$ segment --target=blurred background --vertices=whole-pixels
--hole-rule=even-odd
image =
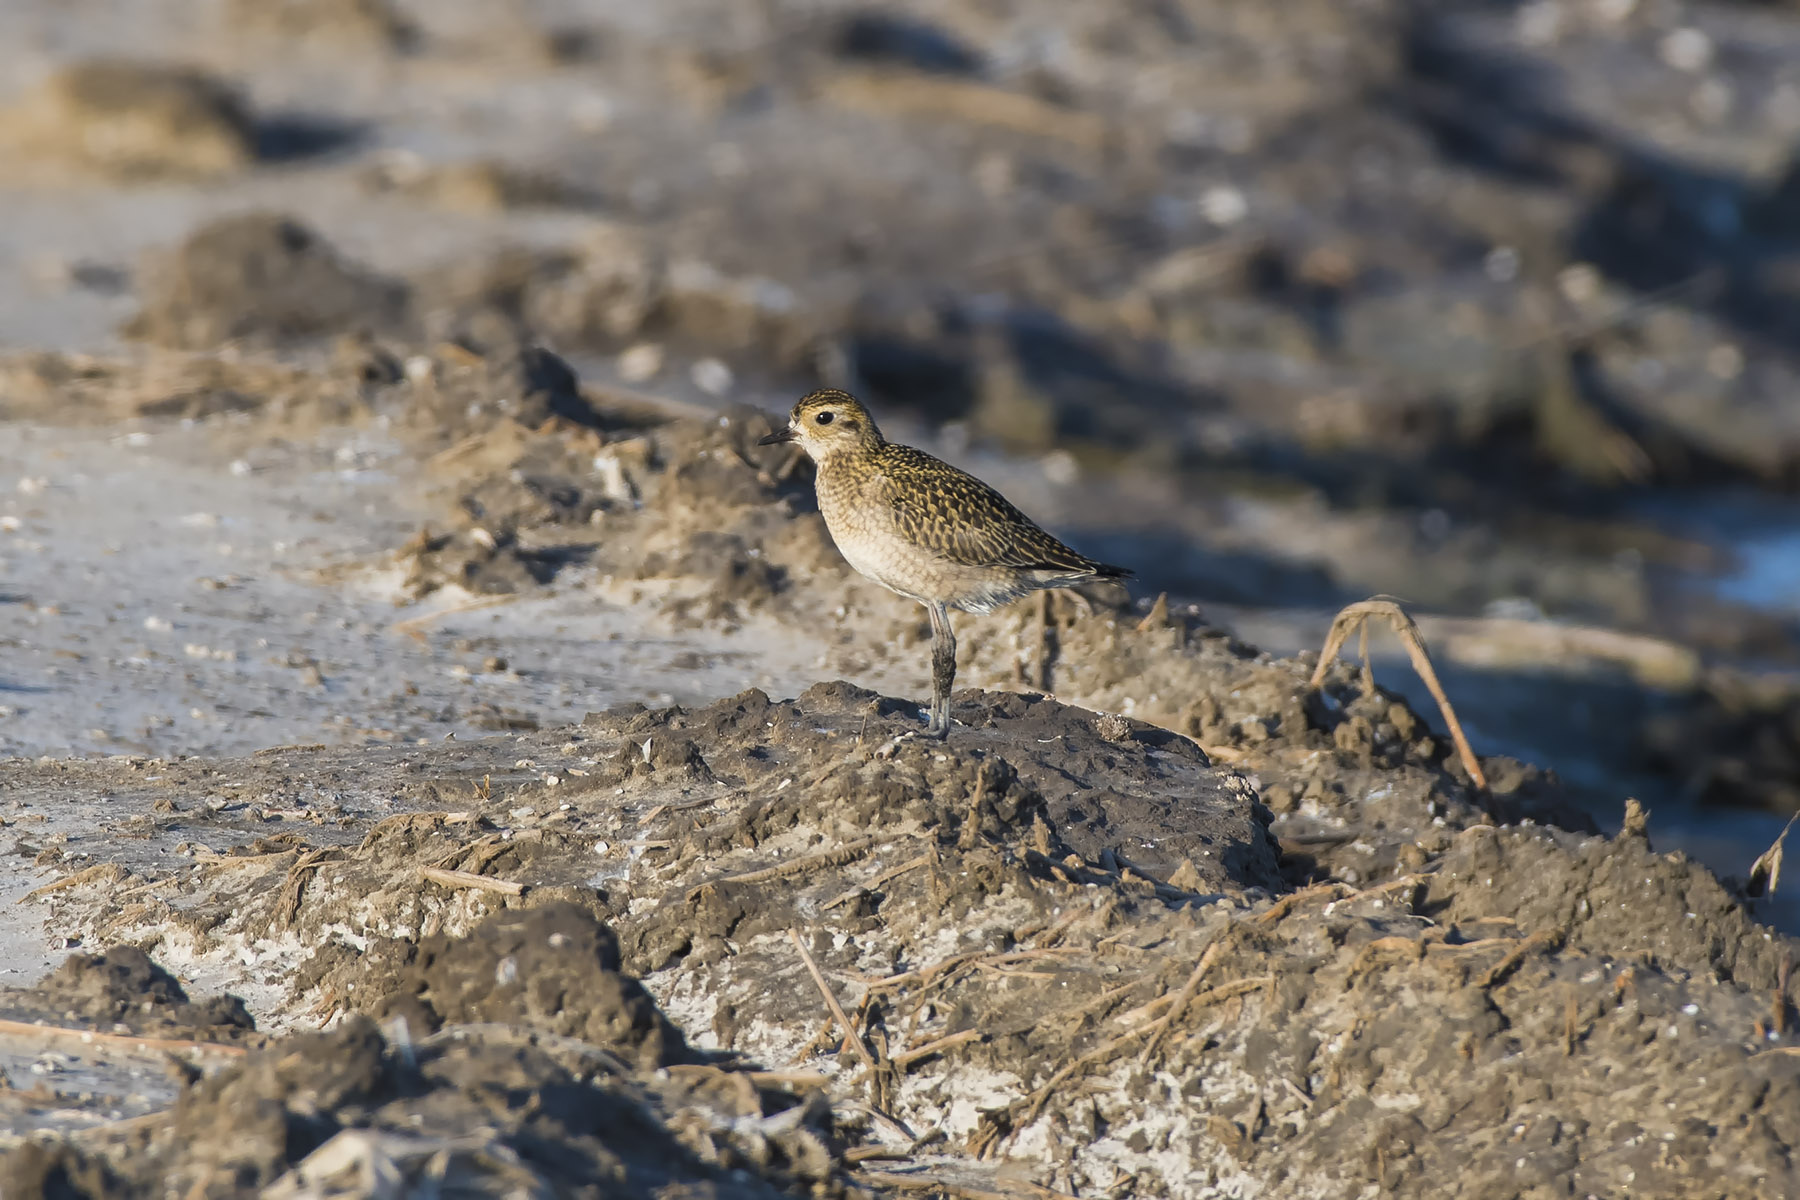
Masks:
[[[1636,794],[1706,854],[1747,866],[1800,799],[1800,36],[1800,6],[1780,0],[1111,0],[656,0],[11,0],[0,7],[0,343],[0,404],[99,355],[256,355],[298,365],[355,361],[371,382],[400,367],[370,347],[546,345],[593,383],[702,410],[743,402],[783,411],[804,388],[829,383],[864,393],[890,430],[977,469],[1086,550],[1138,568],[1146,602],[1160,592],[1278,654],[1316,646],[1340,605],[1385,592],[1416,612],[1477,748],[1551,765],[1613,819],[1621,794]],[[205,423],[234,410],[227,388],[166,395],[151,416]],[[1377,678],[1426,702],[1395,644],[1376,638]],[[39,485],[28,455],[11,463],[22,495]]]

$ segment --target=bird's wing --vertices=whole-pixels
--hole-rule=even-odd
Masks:
[[[891,509],[896,530],[911,543],[958,565],[1039,569],[1083,574],[1095,572],[1102,565],[1075,552],[1032,522],[993,488],[970,475],[916,449],[890,444],[882,449],[880,494]]]

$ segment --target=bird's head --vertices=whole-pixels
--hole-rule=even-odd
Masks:
[[[787,425],[761,440],[760,444],[766,445],[790,442],[799,445],[816,463],[839,453],[867,452],[881,446],[883,437],[866,409],[856,398],[841,390],[827,389],[812,392],[798,401],[791,412]]]

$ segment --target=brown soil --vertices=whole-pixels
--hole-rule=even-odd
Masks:
[[[1027,695],[960,692],[949,743],[922,741],[908,707],[840,683],[782,703],[752,692],[697,710],[615,709],[572,728],[471,745],[367,751],[295,750],[238,763],[172,763],[139,792],[176,798],[217,770],[254,790],[258,777],[344,796],[345,818],[309,837],[173,871],[91,873],[57,895],[52,925],[88,939],[136,941],[222,983],[252,969],[294,1031],[266,1052],[192,1080],[173,1110],[116,1137],[103,1126],[63,1149],[23,1148],[1,1161],[13,1180],[64,1179],[77,1195],[144,1194],[149,1180],[177,1178],[207,1194],[331,1174],[373,1158],[412,1173],[434,1153],[484,1168],[493,1195],[526,1178],[584,1195],[684,1178],[721,1187],[720,1167],[742,1166],[775,1190],[907,1187],[900,1175],[1007,1192],[1018,1172],[1066,1191],[1171,1196],[1279,1187],[1288,1195],[1327,1195],[1374,1186],[1395,1195],[1498,1195],[1563,1185],[1597,1193],[1765,1195],[1789,1185],[1799,1068],[1782,1052],[1793,1014],[1781,997],[1794,944],[1757,927],[1741,899],[1682,857],[1653,854],[1640,831],[1609,839],[1528,824],[1499,827],[1470,798],[1443,811],[1360,891],[1337,881],[1290,890],[1256,777],[1210,764],[1193,742],[1160,728]],[[180,808],[162,836],[229,841],[244,815]],[[118,1011],[66,1000],[98,967],[84,962],[43,986],[43,1002],[102,1023]],[[795,936],[858,1028],[861,1049],[844,1050]],[[107,996],[145,961],[118,951],[84,993]],[[864,1143],[899,1155],[883,1173],[851,1166],[842,1149]],[[1380,844],[1395,833],[1380,806],[1348,834]],[[1359,778],[1355,751],[1319,751],[1346,785]],[[158,974],[148,986],[176,1014],[180,992]],[[751,1068],[822,1073],[802,1087]],[[1355,684],[1339,677],[1326,691],[1354,708]]]
[[[237,997],[217,996],[192,1002],[177,980],[135,945],[118,945],[100,955],[73,954],[55,971],[30,989],[8,989],[4,1006],[15,1020],[19,1014],[34,1013],[49,1021],[159,1037],[193,1037],[213,1041],[235,1041],[255,1027],[251,1017]]]
[[[472,1196],[1768,1196],[1800,1191],[1800,1050],[1790,976],[1799,945],[1759,922],[1766,903],[1676,853],[1636,808],[1605,837],[1552,772],[1495,755],[1480,786],[1429,718],[1342,661],[1309,687],[1315,659],[1273,657],[1216,628],[1182,601],[1133,604],[1114,589],[1023,605],[961,623],[951,738],[921,738],[917,703],[855,681],[925,679],[921,611],[854,575],[832,547],[797,456],[757,444],[779,417],[576,376],[576,355],[606,356],[618,378],[854,384],[885,413],[910,411],[1033,456],[1053,449],[1060,478],[1108,480],[1135,514],[1144,568],[1253,595],[1302,586],[1312,604],[1374,574],[1452,608],[1523,593],[1627,628],[1657,619],[1644,559],[1619,565],[1638,543],[1604,513],[1645,482],[1792,485],[1793,189],[1635,148],[1636,114],[1546,112],[1511,56],[1471,71],[1481,12],[1359,4],[1012,7],[1059,32],[1054,53],[1019,41],[1000,7],[923,2],[783,24],[770,9],[670,4],[688,24],[545,27],[522,10],[456,29],[434,7],[297,0],[234,5],[232,32],[275,69],[290,41],[393,77],[392,113],[442,104],[446,76],[504,90],[599,72],[634,102],[551,127],[556,155],[318,165],[308,185],[507,225],[525,206],[583,222],[378,270],[265,207],[207,222],[133,278],[135,357],[32,353],[6,361],[0,416],[153,430],[235,454],[326,430],[389,439],[396,509],[424,523],[321,574],[458,605],[565,589],[629,610],[680,661],[704,633],[800,648],[821,680],[795,697],[748,689],[708,704],[630,704],[570,722],[483,698],[490,736],[274,747],[241,758],[6,759],[8,791],[86,809],[102,831],[0,815],[16,863],[65,872],[28,897],[47,934],[83,951],[35,987],[0,991],[0,1196],[277,1197],[428,1192],[453,1179]],[[113,61],[69,67],[0,118],[25,163],[117,179],[251,173],[295,148],[206,72]],[[1691,667],[1648,738],[1665,772],[1731,796],[1792,803],[1791,693]],[[1231,502],[1281,504],[1335,573],[1270,557],[1247,521],[1211,557],[1160,553]],[[1633,10],[1609,47],[1658,62],[1671,16]],[[1534,60],[1549,78],[1583,79],[1584,26]],[[1721,653],[1792,640],[1725,615],[1712,632]],[[1682,80],[1657,138],[1688,137],[1699,80]],[[1721,41],[1756,79],[1758,44],[1714,12]],[[504,645],[469,645],[485,680],[509,677]],[[332,705],[318,662],[274,652]],[[1652,570],[1693,548],[1673,534],[1652,544]],[[533,92],[543,123],[581,107]]]
[[[967,623],[964,678],[1022,688],[1043,680],[1100,712],[1023,691],[959,691],[948,743],[922,740],[914,706],[839,682],[781,702],[753,690],[698,709],[615,708],[576,726],[462,744],[283,751],[237,762],[28,766],[144,813],[142,849],[117,866],[90,866],[49,898],[49,926],[86,944],[139,944],[213,987],[247,988],[293,1047],[215,1071],[136,1139],[14,1151],[6,1169],[85,1180],[177,1177],[213,1189],[328,1173],[382,1154],[408,1172],[432,1154],[468,1155],[561,1187],[693,1177],[744,1154],[770,1187],[1008,1189],[1019,1174],[1070,1193],[1332,1195],[1372,1186],[1395,1195],[1489,1195],[1558,1186],[1671,1194],[1719,1184],[1715,1155],[1745,1166],[1721,1195],[1756,1195],[1787,1186],[1796,1067],[1787,1053],[1789,941],[1757,926],[1747,900],[1689,861],[1653,853],[1640,829],[1597,837],[1552,776],[1492,758],[1484,794],[1421,717],[1341,663],[1311,692],[1309,660],[1270,660],[1166,606],[1147,618],[1096,596]],[[673,625],[766,622],[812,628],[834,605],[857,652],[903,662],[923,657],[917,612],[862,584],[833,557],[795,462],[754,442],[770,424],[757,412],[648,426],[595,390],[584,413],[533,427],[491,409],[436,461],[463,538],[490,526],[545,540],[578,529],[598,562]],[[764,1151],[694,1150],[682,1086],[702,1078],[805,1145]],[[261,808],[186,799],[228,785],[231,796],[330,795],[312,823],[271,838]],[[625,1142],[563,1114],[606,1109],[628,1085],[649,1132]],[[416,374],[370,393],[398,429],[436,394]],[[210,1137],[220,1106],[268,1113],[267,1134]],[[746,1069],[821,1073],[776,1102]],[[858,1031],[845,1043],[807,959]],[[587,510],[549,503],[559,479],[596,502]],[[166,856],[175,841],[216,848],[188,867]],[[479,354],[459,349],[438,361],[486,378]],[[898,1156],[880,1172],[844,1147]]]
[[[0,1185],[6,1196],[161,1196],[173,1185],[194,1196],[340,1194],[339,1189],[427,1185],[448,1175],[476,1195],[693,1196],[845,1195],[844,1147],[829,1108],[766,1076],[696,1061],[678,1074],[653,1068],[683,1057],[660,1049],[658,1025],[681,1045],[636,981],[597,961],[610,936],[585,913],[566,905],[496,915],[463,940],[418,945],[418,981],[435,981],[382,1031],[364,1016],[341,1021],[330,1032],[297,1034],[206,1074],[191,1068],[173,1108],[71,1144],[27,1144],[0,1159]],[[570,1025],[558,988],[588,1008],[600,1024]],[[442,1028],[431,1002],[470,1022]],[[495,970],[518,964],[501,983]]]
[[[202,349],[242,339],[278,344],[304,338],[392,329],[399,319],[404,301],[404,289],[346,264],[313,231],[293,219],[273,214],[244,214],[203,227],[149,272],[144,282],[145,308],[124,327],[129,336],[176,349]]]

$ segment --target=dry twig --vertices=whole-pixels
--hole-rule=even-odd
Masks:
[[[1789,986],[1793,960],[1790,955],[1784,953],[1778,972],[1777,985],[1773,1002],[1773,1030],[1779,1036],[1785,1036],[1788,1029],[1788,1004]]]
[[[423,641],[423,630],[426,625],[444,618],[515,602],[521,598],[520,594],[508,593],[501,595],[481,596],[440,609],[434,610],[401,620],[389,627],[391,632],[404,634]]]
[[[335,848],[322,848],[309,851],[301,857],[290,867],[284,882],[278,905],[275,922],[278,928],[291,928],[298,916],[311,875],[328,862],[336,859],[338,852]]]
[[[1221,936],[1208,945],[1168,1011],[1163,1017],[1157,1019],[1151,1038],[1140,1056],[1140,1063],[1148,1064],[1160,1048],[1163,1039],[1170,1026],[1181,1019],[1194,995],[1198,992],[1200,982],[1222,951],[1226,937]]]
[[[857,1172],[857,1180],[879,1187],[905,1191],[927,1191],[962,1200],[1026,1200],[1031,1197],[1051,1200],[1076,1200],[1069,1194],[1027,1181],[1006,1181],[1010,1190],[998,1191],[957,1182],[938,1176],[891,1172],[865,1172]]]

